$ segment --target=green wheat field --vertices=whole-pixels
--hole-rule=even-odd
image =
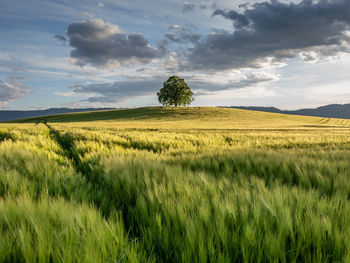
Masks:
[[[112,111],[69,114],[28,119],[0,124],[0,262],[301,262],[350,262],[350,120],[297,116],[210,107],[166,108],[155,107]]]

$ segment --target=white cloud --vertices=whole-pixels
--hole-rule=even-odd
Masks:
[[[58,96],[69,97],[77,96],[79,95],[74,92],[63,92],[57,91],[53,93],[55,94],[54,95]]]
[[[318,57],[317,53],[314,51],[310,51],[308,52],[302,52],[301,51],[300,56],[303,62],[310,63],[315,63],[319,60]]]
[[[0,81],[0,105],[5,105],[12,101],[16,100],[24,96],[29,93],[30,89],[30,88],[22,83],[23,77],[7,77],[4,81]]]
[[[94,17],[94,15],[88,12],[84,11],[85,12],[80,12],[75,15],[77,17],[83,19],[93,19]]]

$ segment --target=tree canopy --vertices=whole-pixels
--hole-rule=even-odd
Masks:
[[[159,102],[163,105],[166,106],[184,106],[188,105],[194,100],[193,95],[193,93],[190,88],[183,79],[176,76],[171,76],[167,81],[163,83],[163,86],[157,94]]]

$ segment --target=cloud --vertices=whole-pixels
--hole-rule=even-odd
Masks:
[[[88,101],[91,103],[118,103],[128,99],[144,96],[156,96],[156,94],[162,86],[163,82],[169,77],[163,76],[155,76],[149,79],[128,80],[119,81],[112,83],[95,84],[83,85],[77,84],[71,87],[74,94],[81,94],[83,95],[90,94]],[[189,85],[196,95],[203,95],[224,90],[245,88],[255,86],[259,84],[276,80],[277,76],[272,74],[260,73],[253,73],[245,74],[239,73],[234,80],[225,81],[221,83],[205,75],[200,78],[197,76],[185,76],[185,80]]]
[[[274,81],[278,80],[278,76],[274,74],[262,73],[249,73],[247,74],[240,74],[241,76],[223,83],[213,82],[215,81],[196,80],[188,81],[190,87],[194,90],[196,95],[203,95],[215,92],[226,90],[242,89],[243,88],[253,87],[263,83]]]
[[[65,36],[59,35],[55,35],[54,38],[55,38],[60,42],[64,44],[67,42],[67,38]]]
[[[84,11],[85,12],[80,12],[75,15],[77,17],[83,19],[93,19],[94,17],[94,15],[88,12]]]
[[[186,13],[194,11],[196,8],[197,7],[202,10],[215,9],[213,10],[217,9],[217,7],[215,3],[211,1],[209,2],[197,4],[188,2],[184,2],[182,8],[182,13]]]
[[[104,21],[100,19],[88,20],[90,21],[72,23],[68,28],[67,33],[70,45],[75,49],[71,51],[71,57],[75,64],[82,66],[89,64],[96,67],[101,67],[112,66],[117,64],[137,62],[138,63],[148,63],[153,59],[163,56],[164,50],[151,47],[146,39],[140,34],[130,34],[128,35],[122,32],[118,26]]]
[[[54,95],[58,96],[69,97],[77,96],[77,95],[76,93],[71,91],[72,92],[64,92],[56,91],[55,90]]]
[[[29,87],[25,85],[22,83],[23,77],[7,77],[4,81],[0,81],[0,105],[6,105],[8,102],[13,101],[24,96],[29,93]]]
[[[5,105],[12,101],[13,101],[24,96],[29,93],[30,89],[30,88],[22,83],[22,82],[24,78],[23,76],[12,75],[14,76],[9,76],[4,79],[6,80],[0,80],[0,105]],[[3,62],[4,63],[0,63],[0,68],[2,68],[12,72],[13,74],[18,73],[24,73],[27,71],[26,70],[11,63]]]
[[[318,57],[316,52],[312,51],[308,52],[302,52],[301,51],[300,56],[303,62],[310,63],[314,63],[318,61]]]
[[[350,38],[348,31],[350,30],[350,0],[319,0],[318,2],[310,0],[302,0],[299,4],[292,3],[286,4],[275,0],[270,2],[255,3],[246,8],[243,12],[216,10],[212,15],[221,16],[233,22],[234,30],[231,34],[225,31],[212,33],[190,50],[188,56],[188,67],[193,69],[216,70],[221,70],[239,68],[259,68],[271,64],[285,61],[287,59],[296,57],[302,52],[308,52],[313,51],[323,56],[333,56],[339,52],[350,52],[349,44]]]
[[[177,30],[182,29],[182,26],[176,25],[177,24],[173,25],[172,25],[168,27],[168,30]]]
[[[92,103],[98,102],[103,103],[114,103],[121,102],[129,98],[130,98],[155,94],[161,87],[164,80],[161,78],[152,78],[154,79],[149,79],[129,81],[120,81],[112,83],[97,84],[83,85],[75,85],[71,87],[75,93],[86,94],[86,93],[90,94],[93,93],[98,95],[89,97],[88,101]]]
[[[104,7],[104,3],[100,2],[99,4],[98,2],[98,7]]]
[[[208,9],[212,7],[212,4],[201,4],[199,5],[200,9],[204,10]]]
[[[194,3],[184,2],[182,9],[183,14],[184,13],[193,11],[195,9],[195,5]]]
[[[11,63],[0,63],[0,68],[3,68],[10,71],[15,72],[21,72],[23,73],[27,71],[24,68],[14,65]]]
[[[169,40],[173,42],[180,43],[198,43],[200,40],[202,36],[199,34],[193,32],[191,28],[187,26],[183,26],[173,25],[174,26],[169,26],[171,27],[167,28],[173,32],[166,32],[164,36]]]
[[[250,23],[249,19],[244,15],[232,10],[233,11],[226,12],[222,10],[216,10],[215,12],[214,10],[213,16],[218,15],[220,15],[226,18],[234,21],[234,26],[237,28],[241,28],[249,25]]]

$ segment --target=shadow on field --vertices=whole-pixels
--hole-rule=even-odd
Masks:
[[[124,135],[118,135],[122,138],[126,140],[124,141],[120,141],[115,144],[119,145],[125,149],[144,150],[155,153],[161,153],[165,150],[169,150],[170,146],[169,144],[148,142],[140,140],[135,139],[130,136]]]
[[[64,155],[72,161],[75,168],[77,172],[81,173],[83,175],[90,181],[95,181],[95,173],[100,173],[100,171],[94,171],[88,163],[83,162],[80,158],[79,153],[77,152],[73,136],[69,133],[61,134],[56,130],[51,127],[51,126],[44,122],[45,125],[49,128],[50,132],[49,131],[50,138],[57,142],[60,146],[64,152]]]
[[[68,133],[62,134],[44,122],[43,124],[49,128],[49,135],[51,139],[58,143],[63,151],[63,155],[70,159],[74,166],[77,172],[81,174],[92,185],[88,201],[98,208],[104,218],[108,219],[115,214],[121,215],[123,224],[130,239],[134,242],[140,242],[140,245],[150,258],[156,257],[158,262],[176,262],[181,256],[185,224],[181,219],[177,226],[182,229],[180,237],[181,242],[177,241],[171,241],[165,247],[161,240],[163,235],[157,229],[153,229],[153,224],[157,219],[158,213],[162,213],[163,218],[167,214],[171,221],[176,221],[177,215],[170,213],[171,211],[164,210],[158,202],[149,198],[145,193],[145,189],[148,185],[143,181],[144,171],[144,167],[140,166],[134,167],[132,176],[128,173],[123,172],[123,168],[116,174],[111,174],[105,173],[104,168],[99,163],[98,165],[82,160],[76,148],[74,137]],[[151,231],[151,240],[145,237],[146,231]],[[163,167],[155,170],[155,172],[163,171]],[[144,213],[148,213],[146,218]]]
[[[129,109],[124,109],[89,112],[73,113],[51,115],[47,116],[36,117],[7,121],[5,122],[12,123],[45,123],[45,119],[51,123],[59,123],[82,122],[100,121],[121,120],[142,120],[151,119],[168,118],[170,114],[174,118],[178,117],[178,115],[185,116],[191,116],[192,114],[190,110],[186,109],[180,109],[157,107],[143,107],[145,108]]]
[[[103,173],[102,168],[93,167],[87,162],[81,160],[80,156],[76,148],[73,135],[69,133],[62,134],[58,131],[51,127],[51,126],[45,122],[47,121],[43,121],[36,124],[43,123],[49,130],[49,135],[52,140],[56,141],[63,151],[63,156],[67,157],[72,163],[76,171],[81,174],[87,181],[93,185],[97,186],[96,191],[99,191],[101,188],[105,190],[105,194],[108,194],[108,190],[106,187],[107,184],[103,181]],[[95,205],[99,208],[99,202],[97,198],[98,195],[91,195],[93,196],[92,200]],[[105,212],[107,211],[102,211],[105,216],[109,216]]]
[[[317,153],[317,159],[290,155],[288,151],[278,154],[261,150],[256,151],[200,156],[196,155],[179,157],[165,162],[132,159],[124,163],[114,158],[105,163],[105,167],[83,158],[78,152],[73,135],[69,133],[62,134],[44,122],[49,129],[49,136],[62,148],[62,154],[72,162],[76,170],[80,174],[92,185],[88,201],[95,205],[106,219],[111,218],[114,212],[122,216],[124,226],[131,240],[139,243],[142,250],[156,262],[346,262],[348,238],[348,203],[345,199],[349,197],[348,162],[349,156],[340,151],[336,157],[337,162],[326,161],[331,158],[327,152]],[[226,144],[234,144],[232,138],[224,137]],[[335,177],[342,176],[342,181]]]
[[[135,225],[131,222],[129,212],[136,204],[136,199],[137,193],[135,188],[131,187],[125,186],[122,180],[116,177],[115,178],[111,178],[105,175],[103,166],[92,164],[88,161],[83,161],[80,156],[75,144],[73,135],[69,133],[62,134],[45,122],[40,122],[49,128],[49,134],[50,138],[57,142],[63,151],[63,155],[70,159],[76,171],[82,175],[92,186],[90,194],[90,200],[100,211],[105,218],[109,218],[114,213],[120,211],[123,218],[125,228],[129,231],[131,238],[140,238],[139,231],[135,229]]]
[[[338,161],[337,163],[326,161],[329,157],[327,153],[319,154],[320,161],[315,163],[313,160],[305,157],[301,158],[289,156],[288,152],[284,153],[280,153],[266,152],[262,150],[256,150],[248,153],[244,152],[229,153],[220,155],[205,155],[200,157],[196,156],[183,158],[178,158],[165,162],[167,165],[171,165],[189,170],[195,173],[202,172],[217,178],[228,178],[245,186],[246,180],[254,177],[262,179],[265,183],[267,187],[273,187],[277,184],[281,184],[290,187],[296,187],[305,189],[319,191],[320,197],[325,196],[330,198],[341,192],[350,200],[350,195],[347,171],[350,169],[350,165],[345,161]],[[347,155],[340,152],[338,158],[346,160]],[[345,183],[337,178],[340,174],[346,178]],[[317,166],[321,172],[315,171],[315,166]]]
[[[0,131],[0,142],[10,139],[12,140],[14,139],[12,135],[10,135],[12,134],[6,131]]]

